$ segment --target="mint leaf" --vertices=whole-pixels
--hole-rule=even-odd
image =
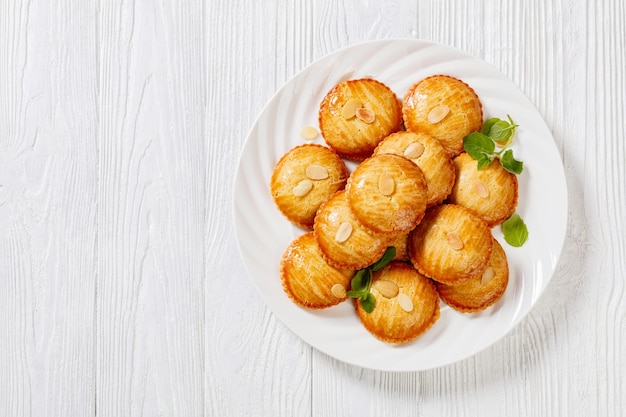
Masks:
[[[375,306],[375,298],[373,294],[368,292],[366,297],[364,298],[366,299],[361,299],[361,305],[363,308],[367,313],[371,313],[373,310]]]
[[[510,218],[503,222],[501,226],[505,241],[511,245],[511,246],[518,247],[522,246],[526,241],[528,237],[528,231],[527,227],[521,217],[517,214],[513,214]]]
[[[347,295],[352,298],[359,298],[362,294],[368,290],[368,281],[367,283],[368,278],[367,269],[362,269],[357,271],[355,275],[351,281],[351,291],[347,291]]]
[[[520,174],[523,170],[523,162],[514,159],[512,150],[508,148],[500,158],[500,162],[504,169],[514,174]]]
[[[506,141],[511,138],[515,130],[515,125],[510,125],[507,121],[499,120],[491,126],[488,135],[493,141],[498,142],[502,142]]]
[[[484,168],[491,164],[491,163],[493,160],[493,156],[489,157],[491,156],[482,155],[484,156],[479,159],[478,158],[477,169],[479,170]]]
[[[363,293],[364,292],[358,291],[347,291],[346,293],[349,298],[361,298]]]
[[[512,119],[510,115],[507,115],[507,117],[509,121],[510,124],[515,126],[516,127],[520,126],[516,124],[515,123]]]
[[[396,248],[391,246],[386,249],[386,250],[380,259],[376,262],[370,266],[370,267],[372,271],[376,271],[383,268],[385,266],[390,262],[391,262],[396,255]]]
[[[472,158],[479,161],[486,156],[491,157],[493,160],[493,156],[495,149],[495,145],[493,141],[487,136],[481,133],[477,132],[473,132],[468,135],[463,139],[464,149]]]
[[[366,282],[366,287],[364,291],[367,294],[369,291],[371,287],[372,279],[372,272],[371,268],[366,268],[366,277],[365,284]]]
[[[494,124],[490,129],[489,136],[495,141],[497,145],[503,148],[508,147],[511,143],[517,127],[519,126],[514,123],[510,115],[506,115],[509,121],[499,120],[499,122]]]
[[[369,268],[365,268],[357,271],[355,275],[351,281],[351,291],[347,291],[348,297],[353,298],[359,298],[364,300],[369,292],[371,284],[372,277],[372,273]]]
[[[391,262],[396,255],[396,248],[392,246],[389,246],[379,260],[373,264],[365,268],[358,270],[351,281],[351,291],[347,292],[348,297],[358,299],[366,312],[371,313],[375,306],[375,297],[370,291],[373,273],[373,272],[383,268],[385,266]]]
[[[513,156],[513,152],[508,148],[512,141],[517,126],[509,115],[507,115],[508,121],[497,118],[491,118],[485,121],[482,126],[481,132],[472,132],[463,138],[464,149],[471,157],[477,161],[477,169],[482,169],[490,165],[493,160],[497,158],[504,169],[514,174],[520,174],[523,169],[523,162],[516,160]],[[496,144],[500,148],[496,153]]]
[[[496,122],[501,121],[501,119],[497,118],[494,117],[489,119],[484,122],[482,126],[481,133],[487,136],[489,136],[489,132],[491,128]]]

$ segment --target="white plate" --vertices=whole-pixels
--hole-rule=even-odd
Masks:
[[[239,248],[250,277],[267,304],[277,317],[308,344],[339,360],[371,369],[402,371],[424,370],[448,364],[469,357],[499,340],[526,316],[550,280],[556,266],[564,241],[567,217],[567,192],[563,166],[553,138],[542,117],[521,91],[500,72],[484,62],[450,47],[417,40],[383,40],[356,45],[331,54],[310,65],[283,86],[268,103],[252,127],[241,154],[234,186],[234,221]],[[308,125],[316,126],[319,104],[326,93],[340,81],[370,76],[386,84],[401,98],[413,82],[434,74],[446,74],[462,79],[475,89],[483,104],[485,116],[505,118],[508,113],[519,125],[513,148],[516,158],[524,161],[525,169],[519,177],[520,196],[517,210],[529,228],[529,239],[522,248],[513,248],[504,242],[499,226],[493,229],[494,236],[503,244],[509,261],[510,281],[503,298],[493,307],[477,314],[460,314],[441,302],[441,317],[430,330],[413,342],[399,346],[386,344],[374,338],[361,325],[350,302],[320,311],[305,310],[292,303],[283,291],[279,275],[279,262],[284,249],[302,230],[291,225],[277,210],[270,195],[269,184],[274,165],[285,152],[304,141],[299,135],[301,128]],[[315,142],[323,143],[321,136]]]

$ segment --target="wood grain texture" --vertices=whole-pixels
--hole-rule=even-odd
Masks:
[[[3,2],[0,10],[0,416],[54,415],[88,416],[93,414],[95,397],[94,362],[94,317],[97,170],[95,166],[97,151],[95,136],[97,115],[94,79],[91,75],[96,62],[94,34],[87,25],[74,23],[95,19],[95,8],[88,2],[76,3],[61,1],[56,4],[41,2],[31,4]]]
[[[621,416],[626,408],[626,301],[623,275],[626,271],[626,181],[624,133],[626,128],[626,7],[620,0],[488,1],[451,0],[409,1],[323,0],[254,2],[243,0],[171,0],[57,1],[17,0],[0,2],[0,416],[476,416]],[[314,60],[354,43],[382,38],[420,38],[455,46],[497,67],[529,96],[553,132],[566,172],[569,200],[567,237],[556,274],[530,314],[502,340],[469,359],[430,371],[399,373],[378,372],[347,365],[309,347],[277,320],[257,293],[237,251],[232,220],[233,181],[241,147],[258,113],[281,85]]]
[[[158,415],[202,416],[204,412],[203,353],[204,326],[203,294],[204,238],[204,182],[205,162],[203,96],[203,74],[202,2],[104,2],[99,5],[98,47],[99,55],[98,203],[98,230],[96,388],[96,416]]]
[[[289,24],[298,32],[300,11],[287,3],[280,6],[241,1],[207,3],[205,33],[209,41],[206,46],[208,70],[208,103],[206,112],[210,121],[206,126],[207,162],[207,187],[205,303],[205,387],[207,401],[204,414],[208,416],[293,416],[310,414],[311,349],[280,323],[259,297],[242,264],[234,238],[232,219],[233,182],[239,151],[249,128],[267,101],[299,64],[310,58],[305,49],[292,55],[285,48],[286,43],[296,48],[293,37],[275,31]]]

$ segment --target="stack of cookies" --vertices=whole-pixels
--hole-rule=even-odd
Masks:
[[[366,329],[379,339],[391,343],[405,343],[416,338],[430,328],[439,317],[439,298],[458,311],[469,313],[484,310],[501,298],[508,283],[508,266],[505,252],[490,231],[514,213],[518,196],[517,178],[496,162],[478,171],[476,161],[463,152],[463,137],[482,128],[483,118],[481,101],[471,87],[462,81],[446,75],[436,75],[418,81],[407,90],[402,101],[382,82],[370,78],[345,81],[336,85],[327,94],[319,107],[319,126],[326,145],[304,144],[290,150],[276,163],[271,180],[271,193],[277,207],[287,219],[306,231],[285,249],[281,262],[281,278],[286,294],[301,307],[316,309],[332,307],[348,298],[352,279],[357,272],[375,263],[390,246],[396,249],[394,261],[371,274],[369,291],[377,301],[370,313],[355,299],[355,310]],[[359,163],[350,174],[345,161]]]

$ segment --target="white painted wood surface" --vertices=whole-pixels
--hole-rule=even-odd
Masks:
[[[485,1],[454,0],[418,1],[312,0],[308,1],[116,0],[0,0],[0,416],[621,416],[626,408],[626,219],[626,146],[626,7],[621,0]],[[519,85],[543,115],[554,134],[566,170],[570,207],[567,238],[556,275],[529,316],[497,344],[470,359],[432,371],[400,374],[371,371],[343,364],[307,346],[271,314],[256,292],[236,250],[231,213],[232,187],[237,158],[248,130],[270,96],[307,64],[341,47],[368,40],[394,37],[428,39],[460,48],[492,64]]]

